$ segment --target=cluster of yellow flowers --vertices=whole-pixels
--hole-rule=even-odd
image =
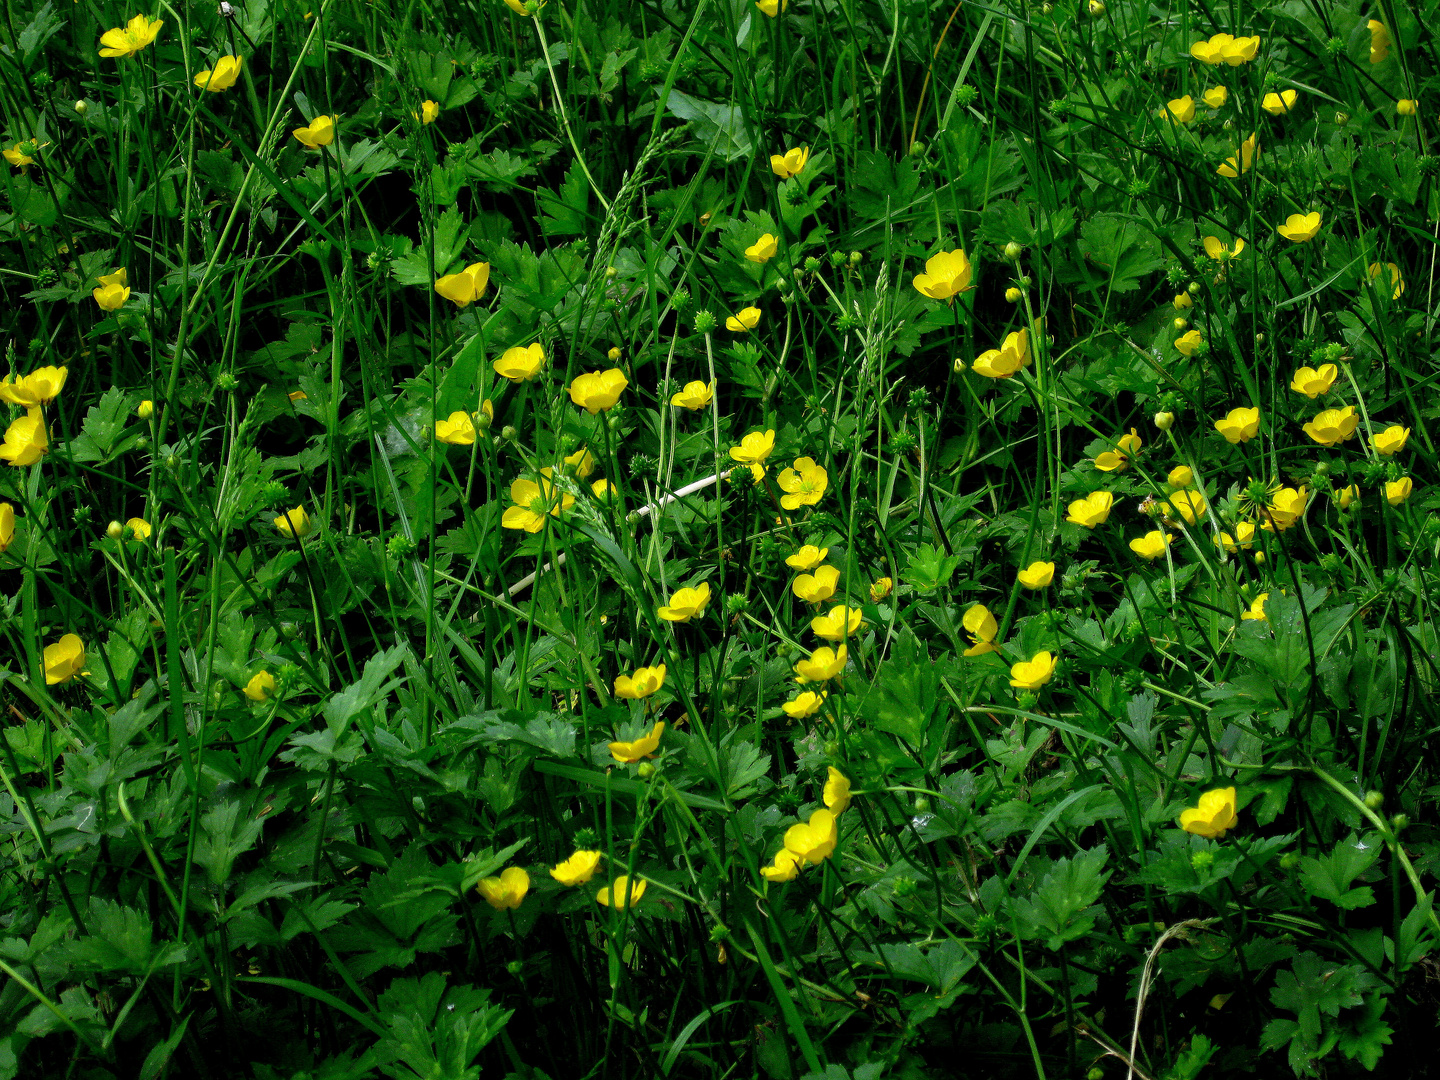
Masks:
[[[770,865],[761,868],[762,875],[770,882],[785,882],[795,879],[804,868],[820,864],[832,855],[838,843],[839,835],[837,818],[849,806],[851,799],[851,781],[830,765],[822,796],[825,806],[812,812],[807,822],[795,824],[788,829],[784,838],[784,845],[776,854]]]
[[[0,400],[24,408],[26,413],[12,422],[7,429],[0,447],[0,459],[18,467],[33,465],[49,451],[49,432],[43,408],[53,402],[63,389],[68,373],[68,367],[44,366],[26,376],[17,378],[12,374],[0,381]]]

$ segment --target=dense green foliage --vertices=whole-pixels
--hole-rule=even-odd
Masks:
[[[1436,318],[1436,9],[1325,3],[936,5],[866,0],[408,4],[272,0],[161,8],[8,0],[0,36],[0,338],[0,709],[0,1077],[791,1078],[1430,1076],[1437,1030],[1437,667]]]

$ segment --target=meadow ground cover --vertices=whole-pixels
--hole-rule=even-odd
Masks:
[[[1437,709],[1436,274],[1440,160],[1428,147],[1438,80],[1434,3],[942,3],[854,0],[228,2],[156,7],[9,0],[0,34],[0,337],[0,707],[0,1078],[725,1078],[1431,1076],[1437,1032]]]

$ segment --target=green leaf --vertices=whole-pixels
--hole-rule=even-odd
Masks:
[[[575,756],[576,726],[554,714],[542,712],[530,718],[522,728],[518,723],[496,721],[487,723],[484,730],[484,741],[494,744],[505,742],[519,742],[562,758]]]
[[[434,280],[458,269],[468,229],[458,210],[452,207],[444,211],[437,220],[434,235],[434,254],[433,275],[424,235],[413,250],[391,262],[391,274],[401,284],[432,287]]]
[[[929,592],[948,585],[961,561],[960,555],[947,555],[934,545],[927,543],[921,545],[911,553],[906,567],[901,578],[921,592]]]
[[[1355,1007],[1362,1003],[1361,993],[1377,988],[1380,984],[1375,977],[1359,967],[1328,962],[1315,953],[1303,952],[1295,958],[1292,971],[1280,971],[1270,994],[1271,1001],[1278,1008],[1296,1014],[1299,1033],[1308,1048],[1319,1047],[1322,1030],[1322,1016],[1337,1017],[1342,1009]]]
[[[1387,999],[1376,993],[1366,996],[1364,1007],[1339,1034],[1338,1047],[1343,1055],[1352,1060],[1358,1060],[1368,1072],[1374,1070],[1384,1052],[1384,1047],[1392,1043],[1393,1029],[1381,1019],[1387,1004]]]
[[[87,412],[80,435],[73,440],[70,447],[71,455],[76,462],[104,462],[109,460],[115,450],[129,418],[127,394],[118,387],[111,386]]]
[[[589,186],[582,167],[578,159],[570,166],[558,194],[543,190],[536,191],[542,233],[549,236],[585,235],[590,222],[589,203],[590,195]]]
[[[1367,886],[1351,889],[1351,883],[1378,860],[1380,840],[1372,835],[1361,840],[1353,836],[1339,843],[1331,853],[1320,858],[1306,857],[1301,860],[1300,880],[1307,893],[1314,897],[1327,900],[1346,911],[1374,904],[1373,890]]]
[[[262,830],[264,819],[255,814],[254,799],[228,799],[201,817],[201,833],[195,844],[194,860],[207,871],[211,884],[217,887],[222,885],[229,879],[235,859],[253,847]]]
[[[1081,229],[1080,251],[1085,263],[1082,272],[1096,286],[1118,292],[1128,292],[1138,289],[1143,278],[1164,266],[1164,256],[1159,242],[1142,223],[1120,214],[1101,213],[1084,223]]]
[[[447,988],[445,974],[431,971],[420,979],[403,978],[395,980],[377,1002],[377,1011],[387,1032],[375,1048],[382,1072],[396,1080],[476,1080],[481,1069],[473,1063],[485,1046],[498,1035],[513,1013],[489,1002],[489,991],[462,984]]]
[[[1085,936],[1095,926],[1095,913],[1091,910],[1110,875],[1104,868],[1109,853],[1104,844],[1072,858],[1062,857],[1056,861],[1029,898],[1011,902],[1023,936],[1043,940],[1049,949],[1059,949],[1064,943]]]
[[[743,110],[739,106],[719,104],[692,97],[672,88],[666,100],[667,109],[681,119],[690,121],[698,138],[713,149],[716,155],[727,163],[749,155],[753,152],[753,142],[746,129]]]

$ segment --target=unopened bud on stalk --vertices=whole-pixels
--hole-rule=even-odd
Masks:
[[[1175,413],[1168,411],[1162,411],[1155,414],[1153,418],[1153,422],[1158,429],[1162,431],[1169,431],[1173,425],[1175,420]]]
[[[1023,253],[1023,246],[1014,241],[1006,243],[1003,254],[1006,259],[1012,262],[1017,261]]]
[[[117,540],[122,537],[124,529],[123,525],[119,521],[113,520],[108,523],[106,530],[106,536],[110,539]]]

